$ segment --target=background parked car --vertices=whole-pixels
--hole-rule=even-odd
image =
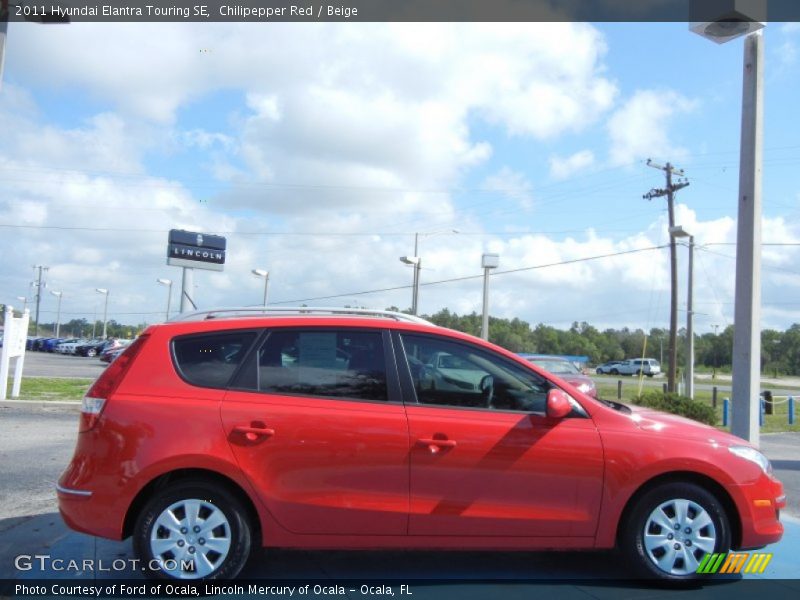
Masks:
[[[65,340],[65,338],[47,338],[43,344],[43,351],[50,352],[50,353],[54,352],[57,345]]]
[[[76,346],[75,350],[75,354],[79,356],[94,357],[101,353],[104,348],[109,344],[109,340],[91,340],[93,341]]]
[[[595,370],[597,374],[612,374],[612,369],[619,368],[617,367],[625,361],[619,360],[611,360],[597,366]]]
[[[56,346],[56,352],[63,354],[67,354],[74,355],[76,347],[87,342],[89,340],[81,339],[73,339],[61,343]]]
[[[132,340],[113,340],[113,342],[105,347],[99,355],[99,360],[103,362],[110,363],[118,357],[132,342]]]
[[[481,381],[487,373],[478,369],[471,363],[446,352],[436,352],[430,356],[420,376],[419,384],[421,389],[436,390],[479,390]]]
[[[655,359],[651,358],[629,359],[611,369],[611,374],[630,375],[636,375],[643,374],[652,377],[661,373],[660,363]]]
[[[542,368],[556,375],[577,388],[582,392],[592,397],[597,397],[597,391],[595,383],[591,378],[587,376],[572,362],[563,357],[550,355],[544,355],[526,354],[522,353],[520,356]]]

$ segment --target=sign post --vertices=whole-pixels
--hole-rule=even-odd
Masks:
[[[11,358],[16,358],[11,397],[15,398],[19,397],[24,362],[26,342],[29,320],[29,310],[25,309],[21,317],[14,318],[13,307],[7,305],[5,309],[5,325],[3,345],[0,351],[0,400],[5,400],[7,396],[7,383]]]
[[[183,268],[180,311],[184,312],[191,307],[196,309],[197,307],[191,295],[193,286],[193,272],[194,268],[219,271],[224,269],[226,250],[226,239],[220,236],[174,229],[169,232],[167,255],[167,264],[171,266],[179,266]]]

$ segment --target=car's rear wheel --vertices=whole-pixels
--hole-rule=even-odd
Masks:
[[[192,580],[234,578],[248,561],[251,544],[251,529],[247,514],[240,501],[227,490],[200,480],[192,480],[178,483],[157,493],[145,504],[136,521],[133,538],[134,551],[150,576],[169,579]]]
[[[704,556],[710,553],[726,552],[730,548],[731,538],[729,520],[723,506],[713,494],[696,484],[675,482],[661,485],[647,492],[636,501],[623,530],[620,540],[623,550],[628,556],[640,575],[647,578],[655,578],[676,583],[691,581],[700,577],[696,571]]]
[[[95,349],[91,348],[86,350],[86,356],[88,357],[92,357],[96,356],[97,352]]]

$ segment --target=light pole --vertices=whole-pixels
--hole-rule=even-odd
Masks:
[[[766,18],[766,2],[747,4],[748,12],[756,11],[760,14],[745,14],[736,9],[710,19],[700,12],[704,3],[695,2],[691,7],[694,17],[690,29],[717,43],[722,43],[746,34],[744,42],[743,77],[736,259],[735,294],[731,433],[759,445],[760,338],[761,262],[760,257],[762,204],[763,110],[763,39],[761,29]]]
[[[168,291],[167,294],[166,317],[166,320],[170,320],[169,319],[171,300],[171,294],[172,280],[163,278],[157,278],[157,283],[167,286]]]
[[[256,276],[264,279],[263,305],[263,306],[267,307],[268,295],[269,271],[261,269],[252,269],[251,273]]]
[[[714,365],[712,373],[712,379],[716,379],[716,371],[718,367],[718,332],[719,324],[712,324],[711,326],[714,330]]]
[[[419,278],[419,272],[421,268],[421,257],[414,255],[416,256],[404,256],[400,257],[400,261],[406,264],[413,266],[414,270],[413,280],[412,305],[411,310],[413,315],[417,315],[418,313]],[[415,240],[415,253],[417,244]]]
[[[424,233],[415,233],[414,244],[414,254],[411,256],[402,256],[399,260],[405,264],[413,265],[414,269],[413,284],[412,307],[412,315],[418,315],[418,308],[421,266],[422,262],[418,251],[419,237],[431,237],[436,235],[452,233],[457,234],[461,232],[457,229],[444,230]]]
[[[484,270],[483,287],[483,300],[482,319],[481,338],[488,341],[489,337],[489,312],[488,314],[489,294],[488,284],[489,278],[489,271],[499,266],[499,254],[485,254],[482,255],[482,266]]]
[[[38,279],[34,284],[36,289],[35,302],[35,335],[39,336],[39,318],[42,289],[46,286],[45,278],[49,268],[48,266],[40,265],[33,265],[34,270],[38,270]]]
[[[109,293],[108,289],[102,288],[96,288],[96,292],[105,295],[104,309],[103,324],[103,329],[102,338],[106,340],[107,334],[107,315],[108,299]]]
[[[693,325],[693,269],[694,237],[686,232],[680,225],[669,229],[670,235],[676,238],[688,237],[689,244],[688,273],[687,296],[687,334],[686,396],[693,399],[694,393],[694,348]]]
[[[51,291],[50,293],[58,298],[57,311],[57,318],[55,336],[57,339],[60,335],[60,314],[62,295],[63,295],[61,291]]]
[[[24,312],[27,307],[27,301],[28,303],[27,297],[17,296],[16,299],[22,301],[23,303],[23,308],[22,312],[24,313]]]

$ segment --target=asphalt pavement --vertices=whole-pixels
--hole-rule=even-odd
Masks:
[[[54,353],[27,351],[25,355],[23,370],[23,377],[47,377],[70,378],[95,378],[108,366],[96,357],[83,357]],[[11,371],[13,374],[13,362]]]

